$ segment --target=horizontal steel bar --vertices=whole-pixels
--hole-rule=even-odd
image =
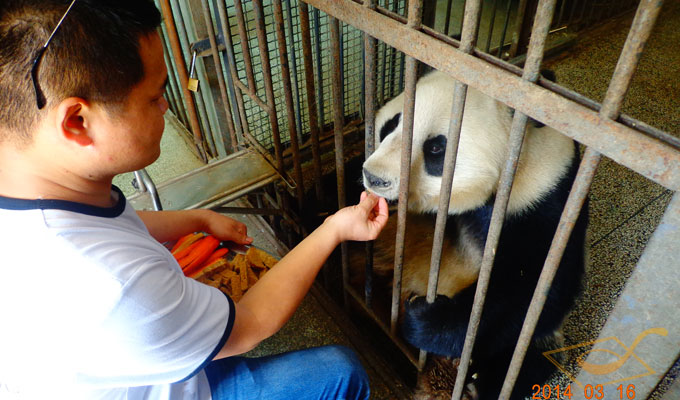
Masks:
[[[652,138],[642,135],[637,131],[618,122],[602,118],[597,112],[533,83],[525,81],[513,73],[491,65],[485,61],[458,51],[449,44],[420,31],[416,31],[389,17],[372,11],[353,1],[340,1],[310,0],[306,2],[333,16],[402,51],[503,102],[513,108],[556,129],[570,137],[594,149],[617,162],[666,187],[675,190],[680,190],[680,151]]]

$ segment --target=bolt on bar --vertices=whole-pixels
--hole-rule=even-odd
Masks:
[[[418,60],[412,57],[407,57],[405,64],[405,74],[406,80],[404,94],[404,103],[401,145],[401,162],[397,228],[395,248],[394,271],[390,325],[391,334],[396,335],[401,292],[401,286],[407,211],[408,207],[408,198],[414,118],[415,109],[417,72]],[[408,20],[407,25],[409,29],[417,29],[421,26],[422,10],[422,0],[409,1]]]
[[[308,111],[310,131],[315,188],[317,201],[320,201],[323,197],[323,193],[321,185],[321,167],[319,137],[319,124],[316,103],[314,75],[311,40],[309,13],[307,4],[302,1],[298,0],[302,47],[303,51],[304,64],[306,88],[306,94]]]
[[[257,93],[257,88],[254,77],[252,61],[251,58],[249,41],[245,19],[241,0],[234,0],[239,35],[241,43],[242,55],[243,56],[248,84],[248,91],[252,91],[252,93]],[[261,13],[256,15],[256,19],[262,15]],[[230,32],[225,29],[225,36]]]
[[[527,115],[515,110],[510,134],[508,154],[497,192],[486,242],[472,310],[452,398],[459,399],[462,393],[471,358],[474,342],[482,313],[491,273],[503,223],[505,218],[512,185],[518,162],[528,120]],[[545,43],[554,11],[556,0],[540,0],[538,6],[537,12],[532,31],[526,61],[522,78],[527,81],[534,82],[538,79]]]
[[[278,50],[280,58],[281,76],[284,89],[284,96],[287,112],[288,127],[293,157],[294,170],[296,185],[296,196],[298,200],[299,211],[303,209],[304,195],[304,186],[296,123],[296,116],[292,93],[292,89],[288,59],[288,54],[284,28],[285,30],[283,15],[282,3],[281,0],[274,0],[274,7],[275,27],[278,44]]]
[[[342,133],[344,126],[343,93],[342,80],[340,64],[342,62],[340,44],[340,22],[335,18],[329,16],[330,37],[332,48],[332,84],[334,128],[335,153],[338,201],[338,208],[340,209],[346,206],[344,155],[344,138]],[[349,261],[347,244],[344,241],[341,245],[343,293],[345,307],[349,307],[349,299],[347,290],[343,290],[349,287]]]
[[[224,109],[231,142],[232,149],[235,149],[237,144],[236,134],[233,119],[230,110],[230,103],[228,98],[226,85],[223,73],[222,63],[221,62],[214,28],[210,11],[209,5],[207,0],[201,0],[202,7],[208,33],[213,61],[215,65],[217,77]],[[224,135],[220,134],[220,135],[224,142]]]
[[[430,304],[434,301],[436,296],[442,252],[449,207],[456,160],[468,86],[456,80],[454,87],[452,110],[449,125],[448,137],[444,163],[445,168],[442,177],[442,181],[435,227],[426,299]],[[465,8],[459,50],[469,54],[473,51],[478,33],[480,16],[482,9],[481,1],[470,1]],[[427,352],[420,350],[418,368],[422,369],[425,365]]]

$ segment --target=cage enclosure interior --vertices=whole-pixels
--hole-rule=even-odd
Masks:
[[[175,117],[186,128],[185,143],[205,165],[156,186],[142,170],[136,174],[143,192],[130,198],[135,208],[206,208],[257,216],[285,253],[337,209],[356,203],[365,189],[389,199],[391,220],[375,243],[343,243],[321,272],[313,291],[362,347],[373,353],[364,360],[395,383],[374,398],[518,399],[522,398],[679,399],[680,384],[674,383],[680,353],[679,274],[675,258],[680,242],[680,80],[677,44],[680,39],[680,4],[660,1],[512,0],[251,0],[156,0],[165,17],[162,31],[170,80],[166,96]]]

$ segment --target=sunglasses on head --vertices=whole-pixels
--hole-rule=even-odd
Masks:
[[[62,23],[67,16],[77,0],[73,0],[65,12],[48,38],[43,47],[39,49],[32,63],[31,76],[32,81],[35,92],[37,105],[38,109],[42,109],[46,104],[46,99],[40,88],[38,81],[38,70],[43,56],[52,39],[59,29]]]

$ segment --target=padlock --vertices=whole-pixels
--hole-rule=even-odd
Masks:
[[[192,60],[190,70],[190,74],[187,85],[188,90],[192,91],[193,92],[198,92],[199,86],[199,80],[195,78],[194,79],[195,71],[195,65],[196,61],[197,53],[198,52],[194,51],[192,56]]]

